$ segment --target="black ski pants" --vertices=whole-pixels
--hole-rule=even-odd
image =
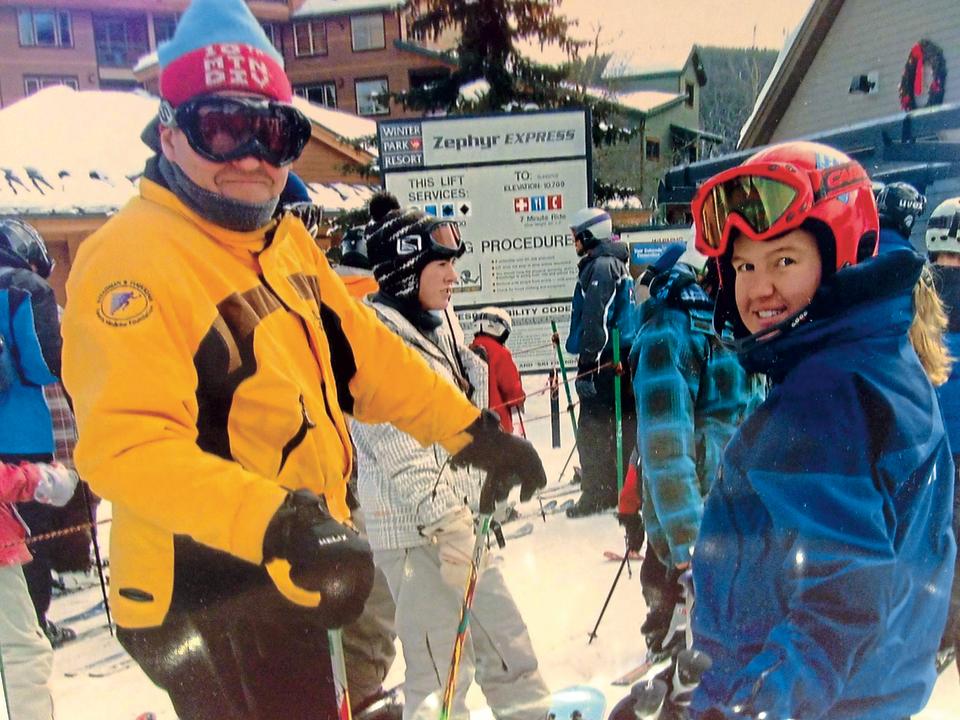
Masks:
[[[641,628],[650,654],[659,654],[667,650],[677,652],[684,647],[685,636],[681,633],[668,641],[668,647],[664,645],[676,605],[684,601],[679,579],[682,573],[674,568],[663,564],[649,545],[642,561],[640,575],[642,592],[648,612]]]
[[[596,510],[616,507],[618,500],[615,401],[615,370],[611,367],[604,367],[592,375],[597,393],[596,397],[581,400],[578,422],[577,443],[581,467],[581,496],[578,503]],[[621,378],[621,407],[624,469],[636,443],[636,412],[630,372],[628,366],[624,361],[624,373]]]
[[[337,718],[335,697],[326,631],[314,626],[265,621],[249,613],[237,614],[214,607],[168,617],[160,627],[145,629],[118,628],[118,640],[153,682],[167,692],[180,720],[264,720]]]

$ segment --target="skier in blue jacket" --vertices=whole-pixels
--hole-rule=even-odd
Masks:
[[[576,388],[580,404],[577,434],[577,444],[582,467],[581,496],[575,506],[567,510],[568,517],[581,517],[617,506],[618,479],[616,475],[615,369],[612,364],[613,354],[613,329],[619,330],[620,354],[625,372],[621,385],[622,429],[624,459],[629,456],[634,446],[635,422],[631,384],[626,362],[635,332],[635,310],[632,299],[633,281],[627,269],[628,249],[613,236],[611,216],[600,208],[586,208],[575,213],[570,222],[576,254],[581,258],[578,264],[578,278],[573,296],[570,327],[565,346],[568,353],[579,355]]]
[[[696,599],[692,622],[696,646],[711,656],[714,664],[693,696],[692,710],[697,718],[900,720],[922,709],[934,687],[936,650],[945,622],[956,547],[951,527],[954,469],[936,395],[907,336],[913,313],[911,295],[925,258],[907,248],[875,257],[879,220],[869,180],[860,165],[831,148],[805,141],[770,147],[704,183],[693,202],[697,249],[716,260],[721,280],[714,320],[716,330],[730,324],[745,369],[765,373],[773,384],[765,402],[741,426],[730,442],[706,505],[692,567]]]
[[[61,345],[57,304],[51,286],[45,281],[54,266],[42,239],[35,229],[19,220],[0,219],[0,342],[5,348],[6,360],[0,361],[0,425],[5,430],[0,436],[0,459],[7,462],[50,462],[54,446],[51,418],[41,387],[56,381],[59,375]]]

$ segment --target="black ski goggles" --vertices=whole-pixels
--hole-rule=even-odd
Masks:
[[[405,235],[397,239],[397,254],[401,256],[419,254],[426,249],[435,259],[447,260],[459,258],[466,252],[458,225],[452,221],[438,220],[429,224],[416,234]]]
[[[251,156],[277,167],[289,164],[300,156],[311,134],[310,121],[293,106],[260,98],[208,95],[191,99],[174,108],[165,100],[161,102],[159,118],[163,125],[180,129],[185,135],[190,146],[198,155],[212,162],[223,163]]]

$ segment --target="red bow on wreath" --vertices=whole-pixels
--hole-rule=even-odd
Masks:
[[[924,65],[929,65],[933,76],[928,90],[927,107],[942,103],[945,90],[946,66],[942,51],[939,46],[927,39],[922,39],[911,48],[904,70],[899,89],[901,108],[906,111],[917,109],[917,98],[924,93]]]

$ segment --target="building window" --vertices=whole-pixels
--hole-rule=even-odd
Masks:
[[[156,44],[170,40],[174,33],[178,19],[178,14],[171,14],[167,15],[153,15],[153,25]]]
[[[70,87],[76,90],[80,90],[77,76],[46,76],[28,75],[24,77],[24,91],[27,96],[35,93],[44,88],[48,87],[61,85]]]
[[[384,22],[382,14],[350,16],[352,43],[352,50],[359,51],[381,49],[385,48]]]
[[[687,82],[686,85],[686,97],[685,102],[688,107],[693,107],[695,99],[695,88],[694,84]]]
[[[59,47],[72,47],[72,30],[70,12],[65,10],[39,9],[18,10],[18,21],[20,46]]]
[[[653,139],[647,139],[645,142],[645,157],[649,160],[659,160],[660,156],[660,144],[659,140]]]
[[[282,54],[282,32],[281,27],[274,23],[262,22],[261,25],[263,28],[272,45]]]
[[[325,22],[320,20],[293,23],[294,37],[294,51],[296,56],[327,55],[327,39]]]
[[[105,67],[132,68],[141,56],[149,52],[146,15],[93,15],[94,37],[98,64]]]
[[[324,83],[296,86],[295,93],[313,103],[333,109],[337,109],[337,97],[336,84],[333,82],[324,82]]]
[[[387,95],[389,88],[387,78],[378,78],[374,79],[360,80],[355,81],[357,111],[358,115],[384,115],[390,113]]]

